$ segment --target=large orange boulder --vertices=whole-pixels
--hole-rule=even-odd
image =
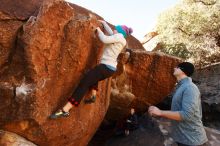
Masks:
[[[95,65],[102,51],[103,46],[93,32],[93,27],[98,26],[98,22],[95,18],[87,16],[77,17],[75,9],[66,2],[60,0],[52,1],[47,0],[43,2],[37,17],[32,16],[26,21],[16,19],[8,15],[8,21],[16,22],[19,24],[9,23],[7,27],[14,26],[8,33],[8,37],[1,33],[7,40],[0,41],[1,47],[4,42],[9,46],[6,51],[1,51],[5,57],[1,62],[4,64],[4,71],[1,67],[0,84],[0,125],[2,129],[18,134],[24,137],[38,145],[55,145],[59,146],[63,145],[70,146],[76,145],[83,146],[87,144],[102,121],[108,108],[110,91],[110,80],[102,81],[99,85],[99,90],[98,97],[103,97],[97,99],[96,103],[89,105],[82,104],[77,108],[72,110],[70,117],[65,119],[49,120],[48,116],[64,104],[86,71]],[[4,19],[0,21],[4,24]]]
[[[129,113],[131,107],[135,107],[138,111],[142,112],[146,111],[149,106],[157,104],[161,102],[168,96],[175,86],[176,80],[173,74],[174,67],[181,61],[179,58],[173,57],[162,53],[142,51],[143,50],[132,50],[130,57],[129,62],[123,66],[119,64],[119,68],[121,71],[118,76],[115,76],[112,81],[111,101],[109,111],[108,109],[107,119],[114,120],[120,119]],[[121,55],[125,56],[125,54]],[[120,58],[126,58],[122,57]]]

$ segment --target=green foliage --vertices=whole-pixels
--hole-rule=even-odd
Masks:
[[[197,64],[204,65],[215,62],[220,62],[220,48],[219,44],[220,30],[220,0],[183,0],[181,3],[170,9],[164,12],[159,16],[157,26],[156,28],[159,35],[160,40],[165,47],[161,47],[161,51],[192,61]]]
[[[185,45],[186,44],[180,43],[182,44],[162,44],[162,43],[160,44],[160,48],[164,48],[162,49],[160,49],[156,50],[156,49],[153,51],[157,51],[172,55],[172,56],[176,56],[185,60],[189,59],[191,56],[190,52],[187,49]]]

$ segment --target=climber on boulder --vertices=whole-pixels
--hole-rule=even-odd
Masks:
[[[127,36],[131,34],[133,30],[124,25],[120,25],[116,26],[113,32],[112,30],[108,24],[104,21],[103,20],[99,20],[104,28],[108,34],[109,35],[105,35],[99,27],[96,28],[95,31],[99,38],[105,45],[105,46],[102,57],[101,58],[100,64],[99,64],[89,71],[85,75],[82,79],[70,98],[68,98],[68,102],[64,105],[64,107],[53,114],[49,115],[51,119],[56,119],[56,118],[69,116],[69,112],[74,106],[78,107],[82,99],[88,90],[92,88],[92,97],[89,99],[85,100],[85,103],[91,103],[95,102],[97,86],[99,81],[103,80],[110,77],[115,73],[117,64],[117,60],[118,56],[125,47],[126,45],[126,40]]]

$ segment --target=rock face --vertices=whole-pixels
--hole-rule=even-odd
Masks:
[[[19,1],[5,0],[1,0],[1,3],[0,8],[1,12],[0,13],[6,14],[10,16],[9,20],[26,20],[31,16],[36,16],[38,13],[40,7],[43,0],[23,0]]]
[[[119,119],[128,113],[131,107],[135,107],[138,110],[142,112],[146,110],[148,106],[157,104],[161,102],[166,96],[170,94],[174,86],[176,81],[173,75],[173,68],[181,61],[178,59],[164,54],[153,52],[145,52],[138,50],[134,50],[131,54],[129,63],[124,66],[124,71],[119,75],[112,79],[112,85],[111,100],[110,107],[108,112],[107,119],[113,120],[115,119]]]
[[[219,117],[220,111],[220,79],[219,81],[220,73],[220,64],[216,64],[200,69],[198,69],[194,75],[193,78],[198,86],[200,90],[201,94],[203,110],[204,121],[207,126],[215,127],[216,128],[220,130],[220,115]]]
[[[94,34],[93,29],[99,25],[97,19],[101,19],[101,17],[91,12],[80,7],[61,0],[6,0],[1,2],[0,11],[0,128],[20,135],[38,145],[59,146],[83,146],[87,145],[104,118],[110,103],[111,79],[106,80],[99,83],[99,88],[98,97],[95,103],[90,105],[81,104],[78,108],[74,108],[71,112],[70,117],[56,120],[49,120],[48,116],[63,105],[76,87],[83,75],[90,69],[97,64],[102,53],[103,45]],[[174,83],[174,79],[167,72],[171,71],[178,61],[178,59],[158,54],[145,52],[139,41],[132,37],[128,38],[128,47],[134,50],[143,50],[140,52],[133,52],[130,61],[125,67],[126,71],[122,72],[122,66],[119,65],[118,77],[113,80],[113,86],[112,96],[116,101],[114,106],[118,107],[121,101],[126,101],[124,105],[132,104],[137,105],[139,102],[145,108],[146,104],[154,104],[161,101],[165,95],[169,93]],[[165,84],[158,83],[163,81]]]
[[[0,145],[3,146],[36,146],[36,145],[19,136],[16,134],[9,132],[7,132],[0,130]]]
[[[79,108],[75,109],[71,112],[71,116],[67,119],[49,120],[48,116],[63,105],[66,101],[67,97],[71,95],[77,84],[85,72],[96,64],[99,57],[102,51],[102,46],[97,37],[94,36],[93,27],[97,26],[97,20],[87,16],[78,17],[77,11],[64,1],[47,1],[43,2],[37,17],[32,16],[26,17],[31,9],[27,9],[28,13],[24,12],[24,16],[18,12],[15,18],[5,11],[1,12],[7,20],[1,19],[1,35],[0,45],[3,58],[1,56],[0,95],[0,121],[2,129],[16,133],[24,137],[38,145],[55,145],[59,146],[64,145],[77,145],[82,146],[86,145],[93,135],[103,119],[109,105],[110,85],[109,80],[105,80],[99,84],[100,93],[97,95],[103,97],[97,99],[97,103],[90,105],[81,104]],[[23,21],[23,17],[30,19]],[[19,4],[14,1],[15,4]]]

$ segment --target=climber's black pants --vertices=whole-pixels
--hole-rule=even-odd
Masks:
[[[97,88],[98,84],[98,81],[100,81],[110,77],[116,72],[110,69],[105,65],[103,64],[99,64],[88,72],[87,72],[80,82],[70,98],[69,97],[68,101],[75,106],[78,106],[80,103],[83,97],[90,88]]]

